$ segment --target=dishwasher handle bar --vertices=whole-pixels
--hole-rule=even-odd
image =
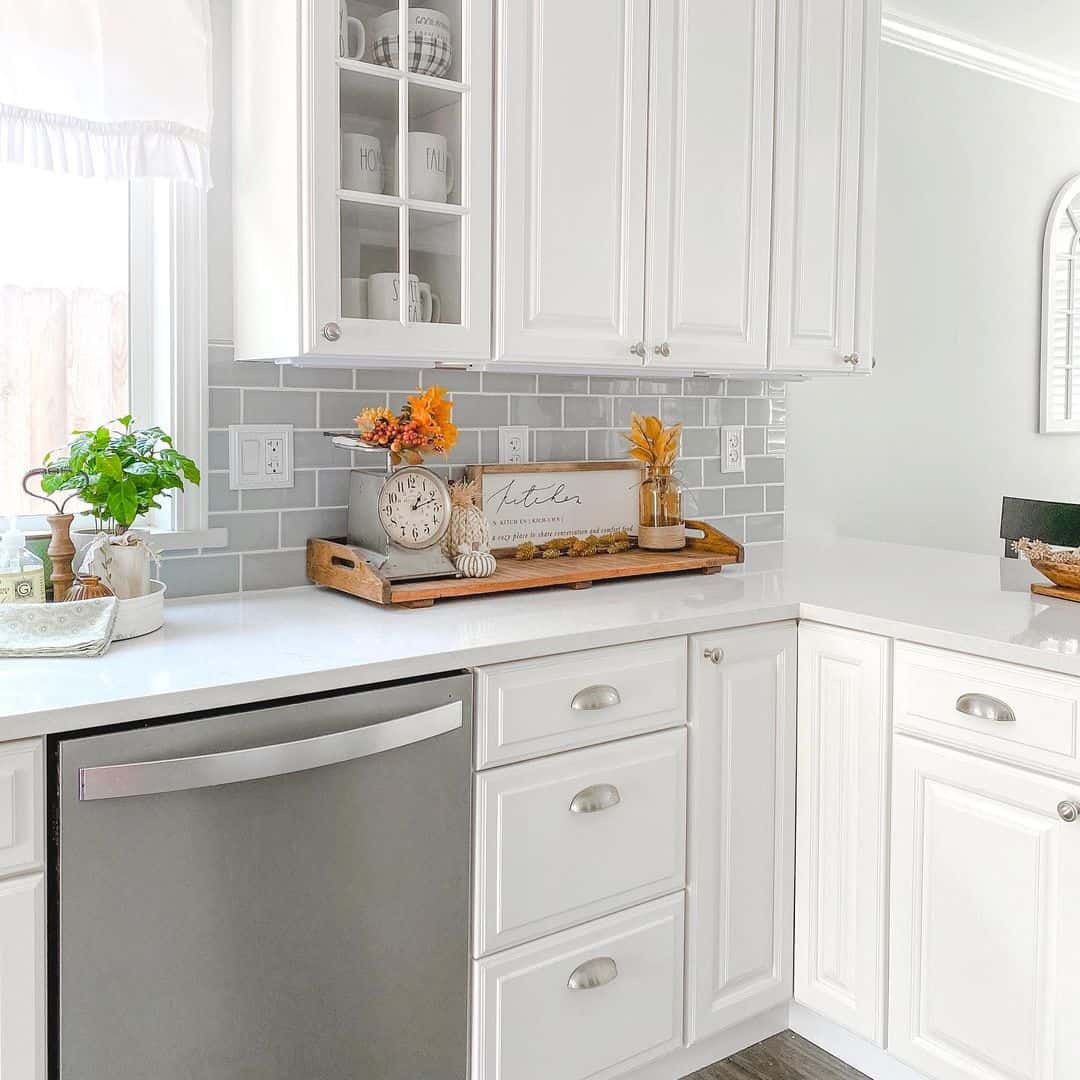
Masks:
[[[457,700],[420,712],[361,727],[291,742],[173,759],[79,768],[79,801],[91,801],[148,795],[218,786],[304,771],[378,754],[460,729],[463,724],[462,702]]]

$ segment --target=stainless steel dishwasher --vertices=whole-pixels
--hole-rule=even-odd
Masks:
[[[455,1080],[467,1076],[469,887],[471,792],[471,677],[454,675],[55,740],[52,759],[54,871],[50,900],[50,1076],[62,1080]]]

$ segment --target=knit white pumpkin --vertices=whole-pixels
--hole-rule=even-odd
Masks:
[[[447,553],[452,557],[463,551],[476,551],[487,552],[490,548],[490,533],[483,511],[477,503],[479,492],[478,485],[472,481],[463,481],[451,485],[451,508],[450,523],[444,542]]]
[[[488,552],[484,551],[472,550],[460,554],[455,561],[456,569],[466,578],[483,578],[493,575],[498,567],[495,557]]]

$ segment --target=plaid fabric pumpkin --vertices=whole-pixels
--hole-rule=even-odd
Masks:
[[[408,34],[408,70],[415,73],[437,77],[444,77],[450,69],[452,61],[452,49],[450,43],[440,36],[410,30]],[[399,62],[399,35],[389,35],[377,39],[373,46],[373,58],[377,64],[390,67],[397,67]]]

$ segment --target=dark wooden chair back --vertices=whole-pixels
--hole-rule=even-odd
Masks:
[[[1005,556],[1016,559],[1016,552],[1011,548],[1014,541],[1023,537],[1040,540],[1053,545],[1073,547],[1080,547],[1080,505],[1004,497],[1002,503],[1002,511],[1000,535],[1005,545]]]

